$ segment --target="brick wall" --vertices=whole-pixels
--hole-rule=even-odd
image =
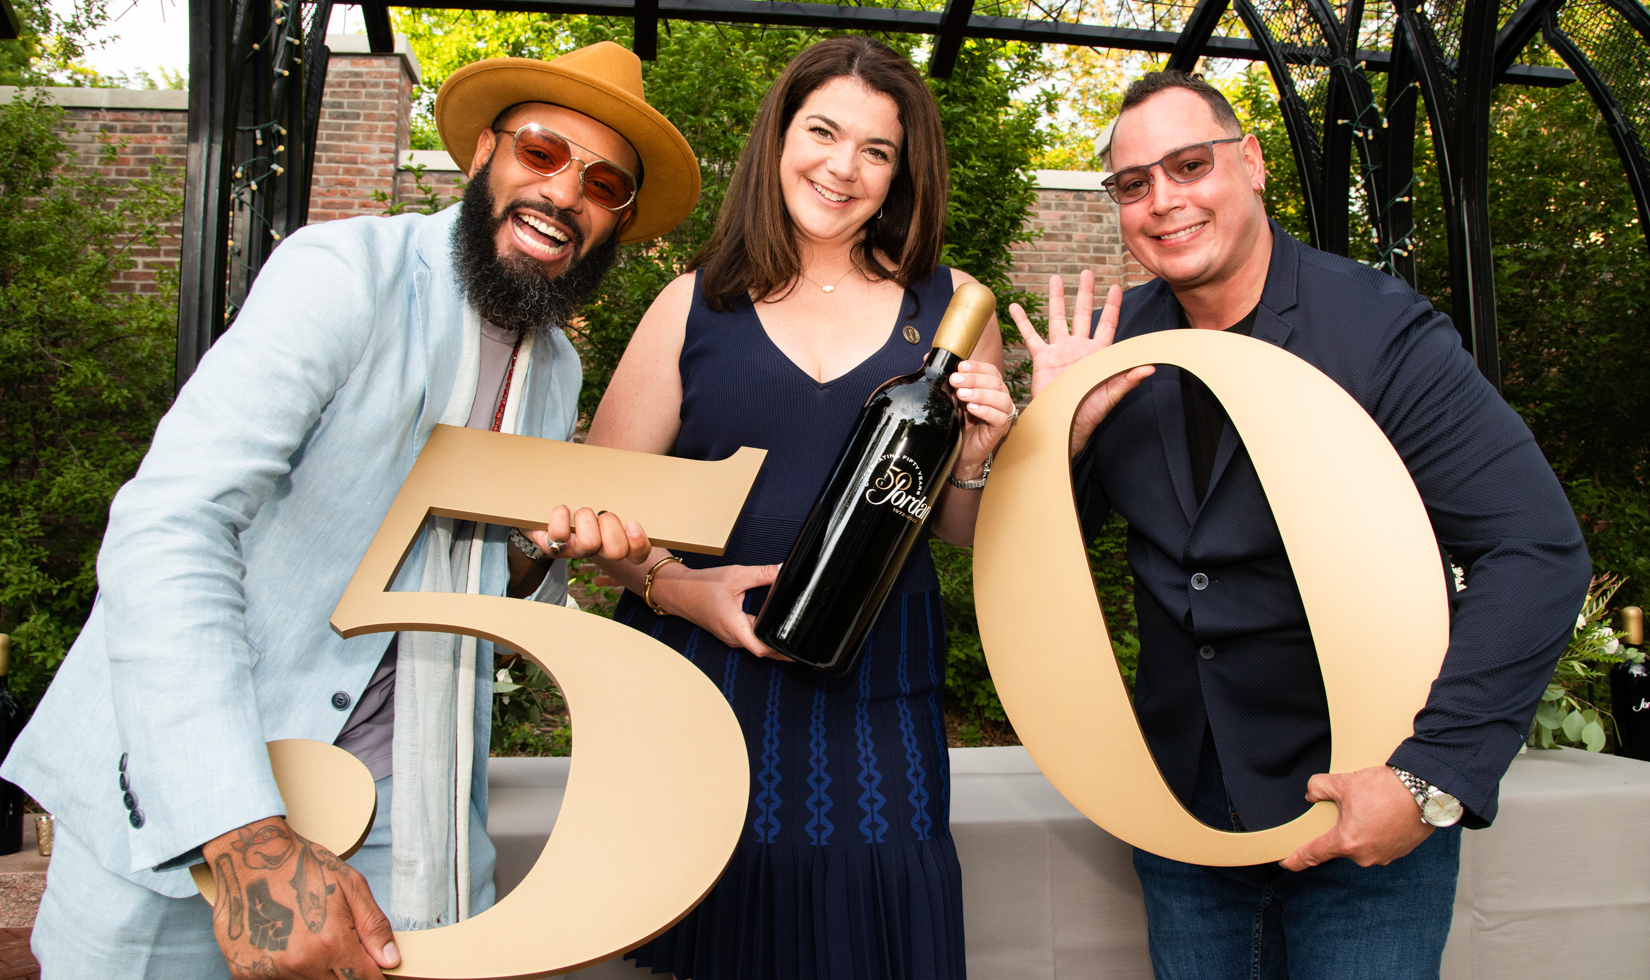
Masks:
[[[331,51],[316,142],[308,221],[317,222],[383,212],[387,202],[375,198],[375,193],[393,201],[398,190],[398,163],[400,154],[410,146],[410,113],[413,94],[420,77],[418,63],[403,37],[396,37],[396,53],[375,55],[367,51],[364,35],[328,35],[327,43]]]
[[[130,91],[114,89],[47,89],[52,100],[66,111],[62,131],[75,164],[98,173],[116,196],[134,178],[149,177],[152,165],[177,169],[180,182],[187,151],[187,93],[178,91]],[[156,247],[133,247],[134,267],[119,274],[112,286],[116,291],[150,293],[158,290],[157,273],[178,264],[182,216],[168,225]],[[17,90],[0,86],[0,101],[9,102]],[[112,158],[105,157],[111,147],[114,152]]]
[[[1121,241],[1117,206],[1099,185],[1100,173],[1037,171],[1038,199],[1029,223],[1042,233],[1038,239],[1014,247],[1015,261],[1011,279],[1017,287],[1044,294],[1050,275],[1065,276],[1069,291],[1074,289],[1078,274],[1086,268],[1095,272],[1098,292],[1115,283],[1127,289],[1150,278],[1127,251]]]

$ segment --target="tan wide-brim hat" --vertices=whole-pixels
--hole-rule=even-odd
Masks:
[[[599,42],[549,61],[523,58],[493,58],[469,64],[450,75],[438,91],[433,114],[442,142],[458,167],[468,174],[480,134],[491,126],[502,110],[521,102],[545,102],[578,111],[612,128],[630,143],[642,162],[641,184],[633,207],[636,215],[620,232],[621,243],[649,240],[669,232],[692,212],[700,192],[700,171],[692,149],[679,131],[644,99],[641,63],[636,55],[614,42]]]

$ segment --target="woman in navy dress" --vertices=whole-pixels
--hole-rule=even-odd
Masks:
[[[754,638],[753,618],[867,396],[886,379],[919,369],[955,286],[971,277],[938,264],[945,217],[946,158],[937,110],[918,72],[898,54],[865,37],[824,40],[796,56],[767,95],[739,163],[713,238],[684,275],[662,292],[639,325],[591,426],[589,443],[705,460],[723,460],[745,445],[769,452],[722,557],[655,550],[649,563],[603,565],[628,588],[615,617],[681,651],[721,688],[742,724],[750,754],[751,802],[739,847],[717,887],[683,921],[631,955],[639,965],[686,980],[961,980],[965,974],[960,872],[948,824],[949,784],[943,715],[946,637],[935,570],[927,546],[914,548],[853,668],[838,677],[789,662]],[[1001,378],[1001,343],[995,320],[953,380],[966,407],[964,441],[953,479],[982,479],[987,459],[1008,430],[1013,405]],[[956,544],[970,545],[980,496],[976,487],[946,486],[935,504],[932,532]]]

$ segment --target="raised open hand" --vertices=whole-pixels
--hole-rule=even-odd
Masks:
[[[1087,327],[1093,318],[1094,279],[1092,271],[1084,271],[1080,276],[1073,319],[1069,328],[1065,313],[1064,277],[1056,275],[1049,280],[1049,335],[1045,341],[1019,304],[1010,304],[1009,311],[1025,342],[1033,364],[1031,386],[1033,398],[1074,364],[1112,344],[1119,318],[1122,290],[1117,285],[1110,288],[1098,323],[1091,336]],[[1156,370],[1150,365],[1134,368],[1107,380],[1087,396],[1079,406],[1073,425],[1070,453],[1074,457],[1087,442],[1094,430],[1121,398]]]

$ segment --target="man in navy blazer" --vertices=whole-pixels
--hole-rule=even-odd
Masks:
[[[1063,283],[1052,281],[1050,338],[1044,344],[1018,306],[1011,308],[1033,354],[1033,395],[1071,364],[1112,342],[1158,330],[1192,328],[1243,332],[1303,358],[1340,384],[1383,429],[1416,483],[1438,540],[1440,585],[1451,590],[1451,638],[1441,671],[1409,737],[1380,768],[1329,774],[1331,730],[1315,647],[1288,556],[1251,460],[1217,400],[1197,378],[1174,367],[1137,368],[1097,389],[1080,407],[1072,436],[1074,489],[1090,537],[1113,509],[1127,520],[1141,647],[1134,701],[1142,728],[1169,786],[1201,821],[1224,830],[1256,830],[1283,824],[1322,799],[1339,805],[1337,826],[1278,865],[1222,869],[1188,865],[1136,850],[1135,865],[1145,891],[1153,966],[1158,978],[1282,977],[1437,977],[1451,918],[1462,826],[1486,827],[1496,815],[1498,782],[1519,750],[1543,689],[1574,627],[1591,571],[1574,513],[1526,426],[1475,368],[1450,321],[1405,283],[1361,264],[1304,246],[1267,218],[1262,201],[1265,173],[1261,150],[1216,89],[1185,73],[1160,71],[1131,85],[1114,130],[1109,191],[1119,204],[1124,242],[1155,280],[1124,295],[1115,287],[1092,322],[1092,275],[1084,272],[1073,322],[1095,325],[1068,335],[1063,314]],[[1455,590],[1452,564],[1464,570],[1466,588]]]

